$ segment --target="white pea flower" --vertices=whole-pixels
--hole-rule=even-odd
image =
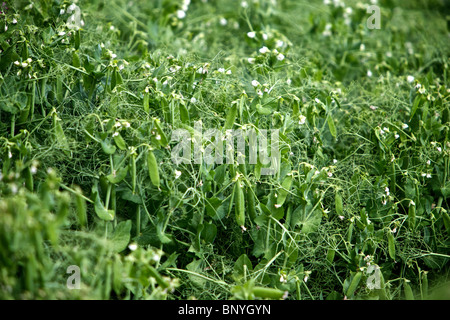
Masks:
[[[403,130],[407,129],[409,127],[408,124],[403,124],[402,127]]]
[[[277,60],[282,61],[286,58],[285,57],[282,53],[279,53],[277,56]]]
[[[248,32],[247,35],[249,38],[255,38],[256,34],[256,33],[252,31],[253,32]]]
[[[263,47],[259,49],[259,52],[262,54],[264,54],[270,51],[269,50],[266,46],[263,46]]]
[[[182,172],[178,170],[175,170],[175,179],[177,179],[181,176]]]
[[[413,76],[409,75],[408,77],[407,75],[407,79],[408,83],[412,83],[413,82],[415,78]]]
[[[220,24],[223,26],[227,25],[228,22],[227,19],[223,18],[220,19]]]
[[[373,73],[372,74],[371,70],[368,70],[367,72],[367,76],[370,77],[372,77]]]
[[[184,19],[186,16],[186,12],[182,10],[177,10],[177,18],[180,19]]]
[[[252,86],[254,86],[255,87],[260,85],[260,84],[257,80],[253,80],[252,82]]]
[[[251,64],[254,64],[255,63],[255,59],[253,58],[248,58],[248,62]]]
[[[131,251],[135,251],[138,247],[137,244],[133,243],[128,246],[128,247]]]
[[[301,125],[305,124],[306,120],[306,117],[304,115],[300,115],[299,118],[299,124]]]

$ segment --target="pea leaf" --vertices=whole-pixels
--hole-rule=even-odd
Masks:
[[[132,224],[130,220],[119,222],[115,229],[110,238],[110,243],[114,252],[120,252],[124,250],[128,246],[130,239],[130,235]]]

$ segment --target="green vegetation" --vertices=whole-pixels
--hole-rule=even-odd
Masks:
[[[4,1],[0,15],[0,299],[389,299],[449,299],[450,222],[450,65],[450,5],[448,0],[380,0],[381,16],[380,29],[369,29],[367,6],[375,1],[235,0],[74,1],[60,0]],[[263,164],[241,164],[173,163],[171,153],[179,142],[171,139],[176,128],[195,133],[195,123],[201,120],[203,129],[279,130],[281,161],[274,175],[261,175]],[[80,267],[80,289],[67,288],[68,266]],[[203,138],[203,149],[213,143]]]

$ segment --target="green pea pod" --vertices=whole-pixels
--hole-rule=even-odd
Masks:
[[[351,222],[351,223],[348,229],[347,238],[347,240],[350,244],[352,240],[353,231],[354,227],[354,222]]]
[[[335,255],[335,249],[329,248],[327,252],[327,260],[329,263],[333,263]]]
[[[336,214],[340,215],[338,216],[343,216],[343,203],[341,195],[337,192],[335,194],[335,204]]]
[[[281,206],[282,205],[283,205],[290,190],[292,183],[292,174],[288,174],[283,181],[281,187],[283,187],[279,190],[277,198],[277,205]]]
[[[157,161],[155,156],[152,150],[148,150],[147,157],[147,162],[149,174],[150,179],[153,185],[158,188],[160,187],[160,178],[159,174]]]
[[[34,188],[33,178],[30,167],[29,166],[24,169],[23,173],[25,180],[25,186],[29,191],[33,192]]]
[[[58,143],[67,153],[69,150],[69,145],[67,141],[67,139],[65,135],[59,119],[57,119],[56,111],[53,116],[54,132],[56,143]]]
[[[185,104],[184,103],[180,103],[179,107],[180,113],[180,118],[182,123],[187,124],[189,123],[190,119],[188,110]]]
[[[379,294],[379,299],[382,300],[388,300],[386,289],[385,281],[383,275],[381,271],[379,272],[380,280],[380,288],[378,292]]]
[[[406,300],[414,300],[414,295],[412,291],[412,289],[407,280],[405,278],[404,283],[404,288],[405,296]]]
[[[427,299],[428,295],[428,284],[427,271],[423,271],[422,280],[422,285],[423,299]]]
[[[279,300],[283,298],[284,294],[284,292],[278,289],[262,287],[253,287],[253,288],[252,292],[255,297],[257,297],[265,299],[270,299]]]
[[[81,34],[80,30],[78,30],[76,31],[74,36],[75,46],[74,46],[76,50],[78,50],[80,46],[81,40]]]
[[[414,229],[416,221],[416,209],[415,205],[411,205],[409,206],[408,215],[408,221],[409,227],[410,229]]]
[[[238,179],[235,184],[235,216],[237,224],[244,230],[245,230],[245,201],[243,189],[241,185],[241,183]]]
[[[143,108],[146,113],[150,112],[149,111],[149,93],[147,92],[144,93],[143,102]]]
[[[166,146],[168,145],[168,140],[166,135],[162,129],[161,126],[160,120],[156,118],[153,118],[156,129],[161,138],[160,141],[161,145],[165,147]]]
[[[337,133],[336,128],[333,120],[331,116],[329,115],[328,114],[327,121],[330,132],[335,139],[337,135]]]
[[[395,240],[393,235],[392,232],[389,231],[388,234],[388,249],[389,255],[394,261],[395,259],[395,253],[396,255],[395,248]]]
[[[126,144],[126,143],[123,138],[120,134],[121,133],[117,132],[113,134],[113,138],[115,143],[119,149],[123,151],[127,149]]]
[[[225,130],[232,129],[237,115],[237,104],[233,104],[229,110],[226,117],[226,121],[224,127]]]
[[[354,293],[360,282],[362,275],[362,271],[361,273],[360,271],[356,273],[351,282],[347,290],[346,295],[348,297],[352,297]]]
[[[136,174],[136,153],[132,153],[130,161],[130,167],[132,183],[132,193],[135,194],[136,182],[137,175]]]
[[[248,211],[250,219],[253,221],[255,221],[256,217],[256,213],[255,200],[252,188],[249,185],[246,189],[247,191],[246,195],[248,207]]]
[[[74,51],[72,55],[72,63],[74,67],[79,68],[80,68],[81,64],[80,58],[77,52],[78,51]]]
[[[445,228],[446,228],[448,236],[449,234],[450,236],[450,218],[447,212],[446,212],[442,210],[442,214]]]

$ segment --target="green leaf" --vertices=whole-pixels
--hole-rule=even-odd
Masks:
[[[247,255],[246,254],[242,254],[237,260],[235,263],[233,271],[233,279],[237,282],[245,281],[244,276],[249,277],[249,273],[253,271],[253,267],[251,262]]]
[[[114,154],[116,150],[116,147],[114,145],[113,146],[109,140],[103,140],[99,143],[101,143],[101,146],[104,152],[109,155],[110,154]]]
[[[114,220],[114,211],[112,210],[107,210],[103,205],[98,194],[98,191],[95,192],[94,208],[96,213],[99,218],[106,221],[110,221]]]
[[[109,240],[111,245],[114,252],[120,252],[127,248],[128,245],[130,240],[130,235],[132,224],[130,220],[119,222]]]
[[[106,177],[110,183],[115,184],[116,184],[122,181],[126,176],[128,172],[128,166],[126,166],[119,169],[114,173],[112,173]]]
[[[301,231],[306,234],[317,231],[322,219],[322,212],[318,209],[312,210],[312,206],[309,202],[306,207],[301,205],[292,213],[291,224],[292,226],[298,225],[301,227]]]
[[[186,269],[192,272],[199,273],[197,274],[202,274],[203,269],[202,266],[202,260],[194,260],[186,266]],[[203,289],[205,285],[206,280],[205,279],[189,273],[188,276],[191,281],[191,283]]]
[[[203,229],[201,232],[201,238],[207,243],[213,243],[217,234],[217,229],[216,225],[212,224],[205,224],[203,225]]]

